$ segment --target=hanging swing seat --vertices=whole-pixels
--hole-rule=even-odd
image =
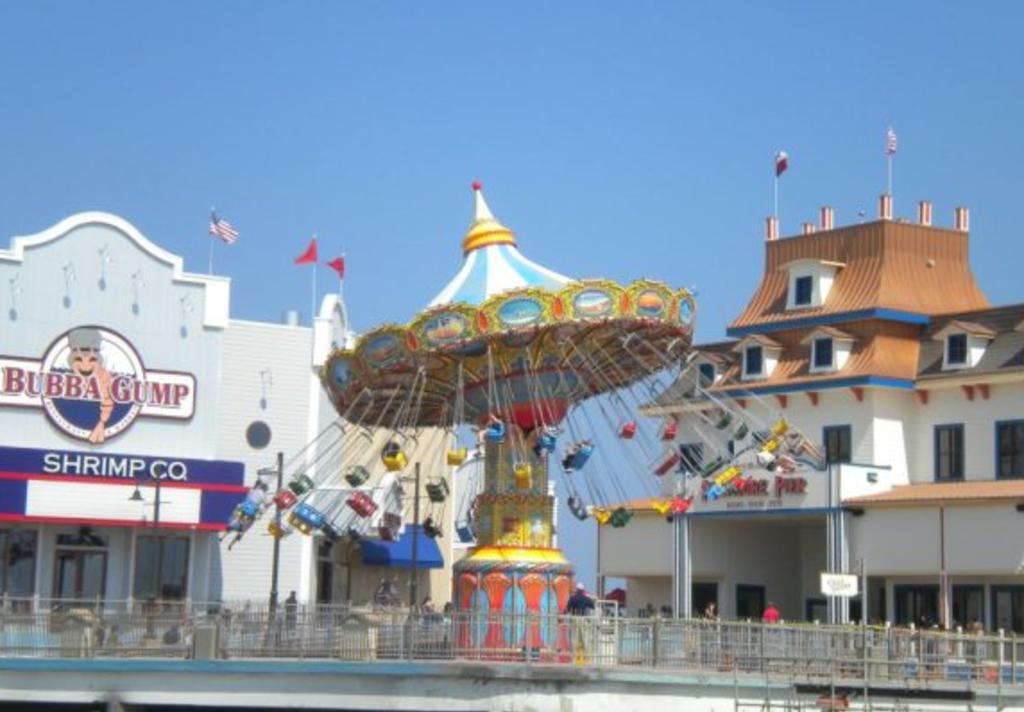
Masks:
[[[557,438],[555,434],[546,430],[537,437],[534,447],[534,454],[540,459],[545,454],[553,454],[557,445]]]
[[[506,433],[506,427],[503,421],[493,416],[490,421],[485,430],[485,437],[489,442],[496,443],[500,443],[504,441]]]
[[[259,514],[260,510],[259,504],[247,499],[241,502],[237,507],[240,514],[244,517],[254,519]]]
[[[473,541],[474,539],[473,533],[471,528],[469,522],[457,522],[455,526],[455,530],[458,540],[462,543],[468,543]]]
[[[637,423],[633,420],[624,422],[620,425],[618,434],[621,439],[633,439],[637,432]]]
[[[741,474],[741,470],[737,466],[732,466],[727,468],[717,475],[714,479],[714,484],[724,487],[726,486]]]
[[[312,479],[306,474],[299,474],[290,481],[288,486],[293,494],[300,496],[313,489],[314,483]]]
[[[441,538],[443,534],[442,530],[434,523],[433,518],[428,516],[423,523],[423,532],[428,538],[433,539]]]
[[[621,528],[626,526],[633,517],[633,513],[622,507],[617,507],[612,513],[609,522],[613,528]]]
[[[743,440],[749,433],[749,426],[745,422],[741,422],[739,426],[733,433],[733,440]]]
[[[753,483],[752,479],[748,477],[738,477],[732,484],[732,485],[736,491],[741,493],[746,491],[750,488]]]
[[[315,529],[319,529],[324,522],[324,515],[312,506],[305,503],[298,503],[289,516],[289,523],[302,533],[308,535]]]
[[[357,542],[363,539],[363,535],[355,526],[349,526],[346,532],[346,536],[353,542]]]
[[[366,482],[369,478],[369,472],[365,467],[356,465],[350,468],[345,475],[346,482],[352,487],[357,487]]]
[[[680,515],[686,513],[692,504],[692,499],[676,495],[671,501],[670,506],[670,510],[673,515]]]
[[[771,428],[771,435],[774,437],[779,437],[786,434],[789,431],[790,427],[788,423],[785,419],[779,419]]]
[[[297,501],[297,498],[293,492],[287,489],[283,489],[274,496],[273,500],[274,504],[280,509],[287,509],[294,505]]]
[[[777,457],[776,465],[779,470],[784,473],[789,473],[794,471],[797,466],[797,462],[793,457],[783,454]]]
[[[725,492],[725,488],[718,484],[714,484],[706,491],[705,496],[708,501],[714,501],[721,497]]]
[[[447,451],[446,458],[447,464],[450,466],[458,466],[463,464],[466,460],[468,456],[468,452],[466,448],[455,448]]]
[[[606,525],[610,522],[612,514],[607,508],[601,507],[592,507],[592,514],[599,525]]]
[[[662,515],[668,514],[671,508],[671,501],[664,499],[656,499],[651,502],[651,505],[655,512]]]
[[[706,463],[701,468],[700,473],[703,478],[707,478],[723,466],[726,462],[724,457],[719,456]]]
[[[563,467],[568,471],[578,470],[582,468],[590,458],[593,452],[594,446],[590,441],[581,441],[569,447],[563,460]]]
[[[362,491],[357,491],[346,499],[346,503],[361,517],[367,517],[373,514],[377,509],[377,505],[367,493]]]
[[[513,469],[515,484],[518,489],[528,489],[532,487],[532,464],[519,462],[514,465]]]
[[[392,472],[402,470],[407,464],[407,457],[405,453],[397,442],[392,441],[386,444],[383,449],[381,455],[382,462],[387,470]]]
[[[715,427],[719,430],[723,430],[729,427],[733,420],[733,415],[727,411],[723,412]]]
[[[447,481],[443,479],[438,480],[428,483],[425,488],[430,501],[434,503],[443,503],[450,491]]]
[[[279,540],[291,534],[292,528],[285,524],[273,520],[268,523],[267,530],[268,532],[274,539]]]
[[[673,449],[665,452],[654,465],[654,474],[658,476],[664,476],[676,467],[681,462],[681,457],[678,451]]]
[[[674,419],[665,423],[661,430],[660,439],[664,441],[671,441],[675,439],[678,433],[678,424]]]
[[[390,512],[386,512],[383,516],[383,521],[378,528],[378,532],[381,539],[387,541],[394,541],[397,536],[402,523],[400,516]]]
[[[578,520],[583,521],[587,519],[588,515],[586,507],[578,497],[572,495],[567,499],[567,504],[570,511]]]

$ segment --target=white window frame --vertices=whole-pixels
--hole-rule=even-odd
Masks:
[[[835,338],[830,336],[819,336],[812,339],[811,344],[811,350],[810,373],[817,373],[828,372],[836,370],[837,346],[837,342]],[[826,340],[831,343],[831,359],[828,365],[823,366],[817,365],[817,356],[818,342]]]

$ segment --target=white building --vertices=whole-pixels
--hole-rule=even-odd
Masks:
[[[867,568],[868,619],[1024,630],[1024,305],[991,307],[969,270],[967,209],[957,208],[954,230],[931,226],[931,205],[920,203],[917,222],[891,219],[891,196],[882,196],[878,221],[833,229],[831,209],[823,208],[820,228],[808,225],[800,236],[776,240],[774,221],[769,221],[765,274],[745,310],[727,329],[734,340],[697,347],[697,364],[649,409],[649,414],[679,418],[684,470],[698,471],[709,458],[708,414],[718,411],[716,399],[764,424],[783,417],[818,445],[829,466],[786,475],[750,468],[744,493],[734,489],[715,501],[697,495],[689,511],[668,526],[649,500],[630,503],[640,516],[626,529],[599,528],[598,570],[601,577],[626,577],[629,608],[671,605],[683,615],[701,611],[713,599],[724,617],[758,617],[768,600],[778,605],[785,619],[839,621],[860,615],[861,597],[850,608],[820,594],[820,572],[857,571],[861,560]],[[722,442],[731,452],[751,441]],[[679,476],[700,483],[700,473]]]
[[[290,459],[337,418],[321,387],[317,371],[331,349],[350,337],[339,295],[325,296],[313,327],[231,319],[229,278],[184,272],[182,259],[162,249],[125,220],[105,213],[82,213],[34,236],[14,238],[0,257],[0,597],[58,599],[268,600],[273,542],[262,520],[230,551],[218,540],[234,507],[256,481],[259,469],[274,468],[278,450]],[[350,540],[333,547],[297,533],[281,540],[279,587],[281,598],[294,589],[300,601],[366,599],[380,578],[397,576],[402,589],[410,570],[392,571],[378,560],[365,567],[366,553]],[[451,557],[430,540],[421,544],[420,566],[443,567],[420,590],[446,600]],[[340,464],[321,461],[318,466],[339,468]],[[276,478],[264,475],[273,493]]]

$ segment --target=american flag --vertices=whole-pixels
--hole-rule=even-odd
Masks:
[[[209,230],[209,234],[215,236],[220,237],[222,241],[228,244],[233,244],[237,239],[239,235],[238,231],[227,221],[217,216],[215,212],[211,212]]]
[[[886,134],[885,155],[894,155],[897,151],[897,137],[895,132],[890,126],[887,130]]]

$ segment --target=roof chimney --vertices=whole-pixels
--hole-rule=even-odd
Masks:
[[[803,222],[801,228],[801,234],[806,235],[811,234],[815,232],[815,225],[810,222]]]
[[[919,201],[918,206],[918,224],[925,226],[932,226],[932,205],[930,201]]]
[[[958,231],[965,232],[969,232],[969,209],[966,207],[960,206],[955,208],[954,219],[954,229]]]
[[[824,206],[820,208],[820,230],[830,230],[834,228],[834,209],[829,206]]]
[[[768,241],[773,241],[778,239],[778,218],[774,216],[766,217],[765,224],[765,239]]]
[[[892,209],[893,205],[893,198],[891,194],[886,193],[879,196],[879,218],[883,220],[891,220],[893,211]]]

